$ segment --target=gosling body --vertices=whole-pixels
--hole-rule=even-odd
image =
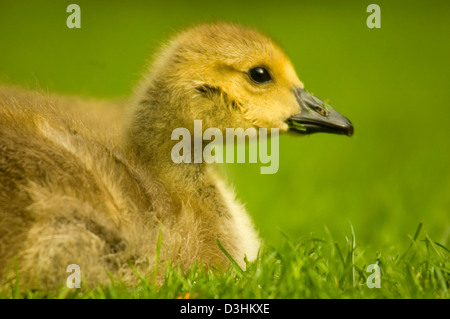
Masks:
[[[176,141],[170,140],[174,128],[185,127],[193,132],[194,120],[203,120],[203,128],[216,127],[223,131],[227,128],[277,128],[283,133],[291,129],[290,120],[300,122],[303,108],[312,105],[295,92],[304,88],[286,55],[272,40],[252,29],[230,24],[214,24],[197,26],[179,34],[161,49],[130,102],[118,105],[107,102],[81,100],[8,87],[0,87],[0,277],[5,285],[19,278],[21,287],[53,289],[65,284],[68,275],[67,266],[73,264],[80,266],[83,281],[89,285],[110,283],[111,277],[132,286],[140,280],[135,271],[147,276],[156,271],[159,284],[163,281],[164,268],[169,263],[184,270],[198,261],[205,265],[225,270],[230,262],[217,244],[217,239],[241,266],[245,267],[244,257],[251,261],[257,257],[260,241],[247,212],[214,166],[204,163],[173,163],[171,150]],[[255,67],[263,68],[270,76],[268,82],[254,76]],[[340,133],[343,127],[348,130],[348,123],[340,124]]]

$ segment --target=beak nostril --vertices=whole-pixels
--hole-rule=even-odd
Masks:
[[[329,113],[324,109],[317,105],[312,105],[311,108],[318,113],[323,116],[328,117]]]
[[[311,108],[318,113],[323,116],[324,116],[328,117],[329,113],[329,108],[330,110],[328,103],[324,101],[322,101],[313,95],[311,94],[310,96],[315,103],[309,103]]]

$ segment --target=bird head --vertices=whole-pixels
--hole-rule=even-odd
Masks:
[[[202,120],[204,129],[214,127],[223,130],[227,128],[277,128],[282,132],[295,132],[301,134],[309,134],[317,132],[324,132],[353,135],[352,123],[325,102],[307,92],[298,77],[291,62],[283,50],[270,38],[250,28],[223,23],[217,24],[196,26],[178,35],[164,47],[156,58],[149,79],[152,92],[164,92],[167,97],[165,103],[178,109],[165,114],[177,114],[179,124],[188,128],[192,127],[193,120]]]

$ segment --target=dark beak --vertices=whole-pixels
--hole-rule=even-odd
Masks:
[[[352,123],[345,117],[332,108],[329,104],[312,95],[303,89],[295,88],[294,91],[298,102],[301,108],[301,112],[289,118],[287,122],[291,130],[304,134],[310,134],[318,132],[324,132],[338,134],[343,134],[348,136],[352,136],[354,131]]]

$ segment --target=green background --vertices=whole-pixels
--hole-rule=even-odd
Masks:
[[[223,165],[240,199],[245,203],[265,241],[273,246],[284,242],[280,230],[295,238],[311,234],[323,234],[325,225],[336,238],[343,240],[350,232],[349,221],[353,224],[357,239],[371,255],[394,244],[400,248],[409,244],[407,235],[413,233],[420,221],[424,221],[424,230],[437,241],[448,246],[450,231],[450,181],[449,162],[450,148],[449,63],[450,1],[377,1],[381,8],[381,29],[369,29],[366,25],[367,7],[372,1],[189,1],[140,2],[126,1],[75,1],[81,8],[81,29],[68,29],[66,25],[66,7],[73,1],[8,1],[0,0],[0,83],[14,84],[68,94],[106,98],[128,97],[144,70],[148,59],[160,43],[179,30],[198,22],[231,21],[255,27],[269,34],[285,48],[306,88],[322,99],[330,98],[330,104],[354,122],[355,134],[352,138],[322,134],[301,138],[282,136],[280,140],[280,169],[275,175],[261,175],[257,164],[229,164]]]

